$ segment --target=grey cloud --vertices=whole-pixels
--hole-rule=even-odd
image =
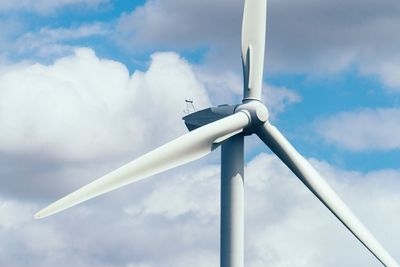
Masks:
[[[377,75],[385,85],[394,90],[400,88],[399,70],[400,62],[400,39],[396,33],[400,20],[398,15],[400,11],[400,5],[396,0],[374,1],[331,1],[315,0],[301,1],[287,0],[283,1],[269,0],[266,65],[268,73],[324,74],[346,70],[355,66],[362,75]],[[39,58],[70,54],[74,47],[68,42],[74,40],[78,41],[89,35],[106,37],[104,33],[132,53],[146,53],[161,49],[166,50],[205,51],[202,63],[211,71],[220,73],[228,70],[237,73],[241,73],[240,50],[240,32],[243,1],[239,0],[229,1],[225,0],[211,1],[151,0],[131,12],[122,14],[118,20],[101,24],[97,23],[64,29],[43,28],[37,32],[24,33],[16,42],[16,48],[11,51],[22,56],[33,52]],[[59,6],[72,4],[101,5],[102,1],[60,1]],[[16,41],[6,34],[0,34],[0,42],[8,47]],[[10,51],[2,57],[10,57]]]
[[[400,3],[394,0],[376,1],[332,1],[312,0],[299,2],[294,0],[278,1],[270,0],[268,8],[268,24],[266,66],[268,71],[283,73],[321,74],[345,70],[356,65],[362,74],[378,75],[383,83],[394,89],[400,88],[399,74],[400,56],[399,50],[400,42],[397,31],[400,20],[398,15],[400,11]],[[161,1],[153,0],[146,3],[129,14],[124,14],[119,21],[119,38],[125,42],[129,39],[130,46],[150,47],[154,46],[172,49],[194,49],[205,46],[210,49],[205,60],[218,68],[235,66],[236,72],[240,69],[239,50],[241,16],[243,1],[183,1],[175,0]]]
[[[378,75],[385,84],[397,89],[400,85],[397,80],[389,79],[396,73],[395,68],[399,66],[399,49],[400,39],[396,33],[400,20],[399,21],[400,4],[396,1],[387,0],[382,2],[370,1],[308,1],[304,2],[292,1],[271,2],[270,9],[270,29],[268,42],[270,53],[269,59],[271,63],[271,69],[296,72],[312,72],[341,71],[354,65],[358,66],[362,73]],[[379,67],[393,61],[393,68],[391,73]]]
[[[141,7],[136,8],[132,13],[122,15],[117,26],[124,37],[132,37],[124,40],[131,40],[132,44],[153,44],[164,46],[171,46],[181,48],[187,48],[201,46],[207,46],[209,43],[233,41],[232,36],[237,35],[241,22],[240,18],[242,3],[241,1],[230,1],[226,0],[212,1],[205,1],[201,2],[197,1],[168,0],[166,1],[148,1]]]
[[[142,50],[165,49],[176,49],[191,50],[202,48],[207,50],[205,61],[212,61],[213,64],[209,64],[208,67],[233,66],[237,66],[236,70],[239,70],[241,66],[240,56],[240,43],[241,11],[243,5],[242,1],[237,0],[231,1],[226,0],[210,1],[194,1],[169,0],[165,1],[148,1],[141,7],[137,8],[130,13],[123,14],[117,22],[116,39],[124,46],[128,49],[134,49],[138,47]]]

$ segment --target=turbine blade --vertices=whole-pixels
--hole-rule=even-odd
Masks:
[[[351,232],[384,266],[391,267],[399,267],[399,265],[359,220],[339,197],[305,158],[301,156],[279,131],[279,130],[268,122],[258,130],[257,134],[261,139],[291,170],[309,189]]]
[[[266,26],[267,4],[267,0],[245,0],[242,27],[242,37],[241,44],[244,80],[244,99],[254,99],[261,100],[261,92],[263,76],[265,42]]]
[[[194,130],[144,155],[112,172],[100,178],[57,201],[35,214],[35,218],[42,218],[53,214],[92,198],[131,183],[172,168],[189,162],[205,156],[217,147],[219,143],[230,137],[232,133],[236,133],[241,130],[249,124],[249,116],[244,112],[239,112]]]

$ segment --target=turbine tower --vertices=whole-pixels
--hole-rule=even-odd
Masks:
[[[188,133],[146,154],[64,197],[38,212],[34,217],[42,218],[58,212],[104,193],[200,158],[205,156],[221,145],[221,224],[220,263],[221,267],[243,267],[244,261],[243,253],[244,235],[244,137],[249,135],[256,134],[304,184],[385,267],[399,267],[398,264],[366,228],[304,157],[303,158],[281,133],[268,119],[268,109],[261,100],[265,42],[267,0],[245,0],[242,30],[241,48],[243,65],[244,83],[243,100],[241,104],[233,105],[222,105],[195,112],[183,118],[188,129]]]

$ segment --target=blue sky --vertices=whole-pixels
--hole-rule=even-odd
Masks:
[[[241,101],[242,87],[240,48],[241,17],[243,2],[239,0],[197,1],[164,0],[140,1],[85,0],[39,1],[25,0],[10,2],[0,0],[0,19],[3,25],[0,34],[0,236],[5,241],[0,246],[0,266],[62,266],[67,259],[76,266],[218,266],[219,151],[199,161],[117,191],[48,219],[35,222],[31,217],[36,210],[120,165],[186,132],[181,120],[186,98],[192,98],[198,108]],[[400,156],[400,38],[397,34],[400,23],[400,4],[393,0],[340,3],[336,1],[287,1],[269,0],[263,98],[272,113],[271,119],[304,156],[310,159],[338,192],[398,259],[400,234],[396,226],[399,222]],[[246,266],[380,266],[303,187],[255,137],[250,137],[246,144],[248,206]],[[164,251],[157,251],[169,243],[169,239],[176,240],[174,246]],[[103,238],[98,236],[105,231],[111,233]],[[309,220],[321,215],[321,222]],[[280,245],[279,240],[291,240]]]

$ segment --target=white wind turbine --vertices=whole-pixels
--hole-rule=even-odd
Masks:
[[[262,86],[266,23],[266,0],[245,0],[242,30],[242,53],[244,80],[244,95],[242,103],[237,105],[222,105],[199,111],[184,117],[185,122],[190,132],[152,151],[66,196],[38,212],[34,217],[42,218],[58,212],[99,195],[158,173],[203,157],[221,145],[221,224],[220,263],[221,267],[243,267],[244,223],[244,136],[256,134],[308,188],[355,236],[385,267],[400,267],[397,263],[358,219],[305,158],[301,156],[279,131],[268,120],[268,111],[261,99],[261,90]]]

